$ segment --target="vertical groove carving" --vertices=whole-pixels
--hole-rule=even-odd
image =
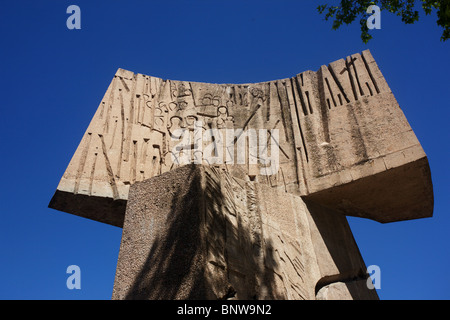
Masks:
[[[76,174],[75,181],[74,194],[77,194],[79,190],[80,181],[84,171],[85,164],[87,159],[91,141],[92,137],[92,133],[88,132],[86,136],[85,137],[85,142],[79,162],[78,167],[77,173]]]

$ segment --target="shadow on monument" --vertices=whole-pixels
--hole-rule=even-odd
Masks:
[[[202,281],[202,274],[201,261],[198,261],[201,242],[199,229],[200,225],[199,204],[194,198],[198,195],[200,184],[200,177],[192,171],[188,179],[191,185],[185,189],[179,186],[173,191],[173,200],[170,206],[170,210],[164,222],[167,226],[162,226],[166,231],[163,239],[159,235],[153,241],[144,264],[127,294],[126,299],[174,299],[182,296],[187,299],[194,299],[204,296],[204,285]]]
[[[271,240],[275,235],[265,234],[260,209],[258,204],[262,197],[252,181],[237,180],[215,168],[206,169],[193,165],[188,165],[137,184],[130,191],[130,198],[127,207],[121,251],[115,285],[113,299],[167,300],[180,299],[293,299],[292,293],[288,294],[289,289],[295,290],[283,272],[283,264],[288,261],[280,256],[279,248]],[[376,291],[366,289],[366,268],[345,216],[308,200],[304,200],[311,216],[310,235],[321,279],[313,279],[316,288],[298,288],[312,291],[304,296],[299,292],[298,299],[331,298],[343,290],[354,299],[377,299]]]
[[[156,217],[159,230],[149,249],[141,253],[146,255],[145,261],[140,268],[124,298],[145,300],[200,299],[282,299],[275,286],[274,271],[264,267],[264,261],[269,261],[275,267],[274,251],[270,242],[264,241],[261,232],[260,221],[243,222],[243,217],[237,212],[235,222],[231,221],[223,211],[225,199],[219,185],[211,185],[218,182],[214,180],[202,190],[202,172],[194,166],[186,166],[183,182],[171,180],[172,185],[164,185],[165,190],[170,190],[172,200],[166,217]]]

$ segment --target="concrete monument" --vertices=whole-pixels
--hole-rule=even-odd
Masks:
[[[372,56],[368,50],[322,66],[317,72],[306,71],[291,78],[253,84],[216,84],[166,80],[119,69],[113,79],[67,168],[48,207],[124,228],[112,299],[378,299],[376,292],[368,288],[366,268],[345,216],[363,217],[384,223],[433,216],[433,190],[427,157]]]

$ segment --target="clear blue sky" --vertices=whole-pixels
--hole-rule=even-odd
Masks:
[[[434,186],[435,202],[434,218],[388,224],[353,218],[349,219],[356,240],[367,265],[377,264],[381,269],[381,289],[377,291],[381,299],[449,299],[450,233],[449,157],[450,79],[450,42],[440,42],[441,29],[437,26],[435,12],[430,16],[423,15],[418,23],[406,26],[394,15],[382,12],[381,30],[373,30],[374,39],[366,45],[360,40],[358,22],[334,32],[317,12],[318,1],[214,0],[164,1],[16,1],[2,2],[0,9],[1,116],[0,121],[1,152],[0,163],[2,182],[0,186],[2,225],[0,244],[0,299],[110,299],[121,238],[121,229],[46,208],[59,181],[113,76],[119,67],[141,73],[169,79],[225,83],[257,82],[289,77],[308,69],[316,71],[320,66],[369,48],[429,158]],[[66,7],[76,3],[81,9],[81,30],[67,30],[66,25]],[[81,290],[67,290],[66,285],[66,267],[73,264],[81,267]]]

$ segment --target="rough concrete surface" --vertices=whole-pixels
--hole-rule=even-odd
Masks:
[[[433,215],[433,189],[427,157],[370,52],[366,50],[320,67],[316,72],[305,71],[291,78],[248,84],[219,84],[166,80],[125,70],[118,69],[58,185],[48,207],[124,228],[113,295],[113,299],[162,299],[200,298],[343,299],[377,298],[376,293],[362,284],[366,278],[365,267],[345,216],[368,218],[383,223],[428,217]],[[197,141],[195,132],[221,132],[225,138],[227,129],[244,130],[243,138],[239,135],[223,150],[234,162],[211,164],[206,145],[220,141]],[[275,149],[279,151],[277,171],[267,175],[270,165],[250,146],[251,130],[266,129],[267,150],[273,157]],[[180,129],[194,140],[179,140]],[[187,153],[188,147],[200,147],[193,153]],[[182,157],[195,165],[183,165]]]
[[[366,269],[345,217],[316,204],[307,204],[300,197],[261,184],[232,177],[228,172],[212,167],[196,165],[187,165],[148,180],[134,184],[130,190],[113,294],[114,299],[315,299],[318,292],[320,298],[350,298],[378,299],[376,291],[358,284],[361,279],[365,285],[367,277]],[[344,283],[342,290],[329,289],[331,283]]]

